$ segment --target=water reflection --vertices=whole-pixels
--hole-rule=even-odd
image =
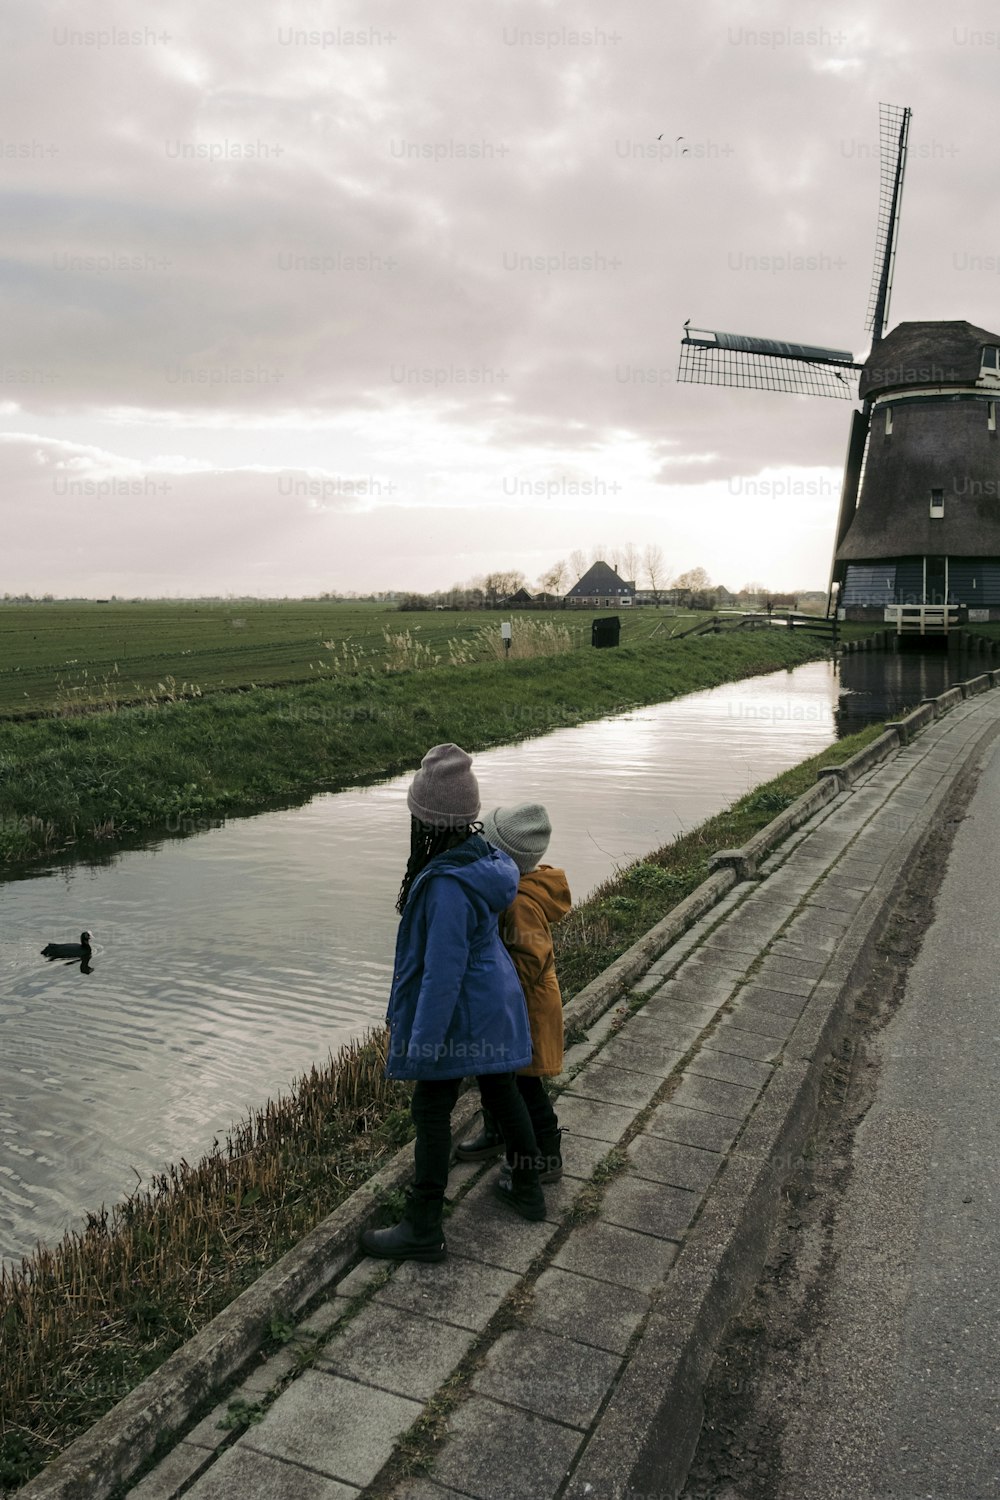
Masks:
[[[968,658],[942,650],[922,652],[904,650],[890,653],[878,652],[853,654],[843,658],[839,665],[839,688],[835,718],[838,738],[854,733],[874,720],[892,719],[907,709],[918,705],[924,697],[937,696],[955,682],[976,672],[976,666],[970,667]]]
[[[315,798],[303,806],[238,820],[209,832],[83,863],[62,862],[0,886],[4,941],[0,954],[0,1256],[17,1257],[40,1237],[51,1242],[67,1226],[172,1160],[196,1157],[248,1107],[284,1090],[298,1073],[384,1014],[397,919],[393,905],[408,851],[407,777]],[[531,799],[548,806],[554,830],[549,859],[566,867],[577,900],[614,872],[870,718],[890,715],[945,686],[949,659],[857,655],[842,663],[817,662],[554,733],[475,756],[485,807]],[[37,934],[88,928],[96,935],[87,964],[41,963]]]

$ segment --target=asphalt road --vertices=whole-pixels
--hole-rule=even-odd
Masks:
[[[881,1074],[871,1107],[855,1136],[853,1172],[834,1227],[835,1266],[824,1318],[806,1358],[810,1374],[798,1413],[786,1428],[781,1477],[788,1498],[878,1497],[967,1500],[1000,1495],[1000,971],[1000,742],[995,742],[952,848],[930,925],[907,979],[904,1002],[873,1047]]]
[[[684,1495],[693,1500],[1000,1500],[1000,739],[994,740],[945,862],[932,881],[933,912],[915,922],[919,951],[905,974],[905,994],[885,1028],[868,1035],[853,1056],[845,1119],[821,1135],[817,1161],[773,1240],[769,1264],[743,1320],[717,1361],[702,1440]]]

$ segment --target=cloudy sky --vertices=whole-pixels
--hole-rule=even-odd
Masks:
[[[4,12],[2,123],[3,346],[0,356],[0,590],[85,594],[297,593],[448,586],[498,566],[536,576],[569,552],[658,544],[672,572],[700,565],[732,589],[753,577],[778,588],[826,587],[850,409],[847,402],[707,388],[675,381],[682,323],[865,351],[878,189],[878,102],[914,108],[891,320],[952,317],[1000,328],[1000,199],[993,134],[1000,88],[1000,21],[994,8],[899,0],[843,5],[484,0],[277,4],[12,0]]]

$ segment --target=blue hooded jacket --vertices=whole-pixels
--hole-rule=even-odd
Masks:
[[[398,928],[393,981],[387,1016],[389,1031],[387,1076],[402,1079],[441,1079],[518,1070],[531,1062],[532,1048],[526,1004],[516,972],[498,933],[498,915],[514,901],[520,873],[512,860],[475,834],[461,844],[431,860],[414,881]]]

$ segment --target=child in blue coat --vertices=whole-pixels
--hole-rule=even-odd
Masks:
[[[484,841],[477,820],[481,801],[469,754],[448,743],[432,748],[425,756],[406,797],[411,815],[411,853],[396,905],[401,914],[387,1020],[389,1028],[387,1076],[415,1080],[411,1109],[416,1131],[414,1180],[403,1221],[389,1229],[364,1231],[361,1244],[369,1254],[394,1260],[442,1261],[446,1253],[441,1224],[451,1151],[450,1119],[462,1078],[476,1075],[484,1103],[504,1134],[513,1190],[496,1194],[527,1219],[542,1220],[546,1208],[538,1179],[537,1148],[530,1118],[516,1083],[515,1072],[531,1062],[532,1045],[525,999],[515,969],[498,933],[498,916],[513,902],[520,874],[513,860]]]

